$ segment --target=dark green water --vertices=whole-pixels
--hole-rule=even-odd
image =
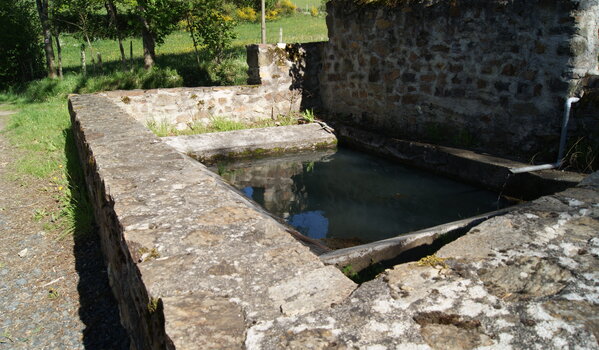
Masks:
[[[498,203],[498,194],[415,169],[363,153],[340,148],[337,152],[325,152],[293,155],[227,164],[219,164],[217,171],[229,182],[272,213],[281,217],[308,237],[370,242],[453,221],[498,209],[507,205],[503,201]]]

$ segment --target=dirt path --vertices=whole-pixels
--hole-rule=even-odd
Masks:
[[[8,177],[10,164],[18,153],[8,142],[5,135],[0,132],[0,350],[7,349],[128,349],[128,343],[125,333],[119,323],[118,311],[109,289],[105,270],[96,235],[56,240],[56,233],[45,230],[43,224],[34,220],[34,212],[51,212],[57,205],[48,193],[42,190],[46,183],[42,180],[28,179],[24,182],[12,180]],[[0,130],[4,129],[11,112],[0,109]]]

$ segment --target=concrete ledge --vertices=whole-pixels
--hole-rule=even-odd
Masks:
[[[219,159],[251,157],[325,148],[335,148],[337,143],[336,136],[318,123],[311,124],[251,129],[195,135],[162,138],[166,143],[182,153],[190,156],[206,164],[210,164]]]
[[[373,264],[383,261],[392,260],[408,250],[425,245],[430,245],[450,234],[459,231],[467,231],[471,228],[493,217],[503,215],[517,208],[512,207],[500,210],[436,226],[395,237],[353,247],[341,249],[325,253],[320,255],[321,260],[326,264],[334,265],[340,268],[347,266],[351,266],[353,271],[357,272]]]
[[[529,166],[527,164],[465,150],[391,138],[345,125],[334,123],[335,133],[342,144],[396,160],[406,164],[441,174],[462,181],[468,182],[513,197],[526,200],[534,199],[544,195],[549,195],[574,186],[584,179],[584,175],[565,171],[549,170],[518,174],[512,174],[508,169]]]

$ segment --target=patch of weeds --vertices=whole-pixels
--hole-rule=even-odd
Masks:
[[[47,211],[44,209],[35,209],[33,214],[33,218],[34,220],[39,222],[40,221],[49,215]]]
[[[355,278],[358,274],[354,270],[352,265],[350,264],[345,266],[341,269],[341,270],[344,275],[351,279]]]
[[[230,131],[246,129],[248,128],[248,125],[241,122],[236,121],[223,117],[217,116],[212,118],[209,125],[210,129],[217,132]]]
[[[446,258],[441,258],[433,254],[434,255],[429,255],[424,257],[419,260],[418,259],[417,265],[420,266],[429,266],[435,268],[442,268],[440,269],[448,268],[448,266],[445,262]]]
[[[159,298],[151,297],[148,303],[147,308],[150,314],[152,314],[156,312],[158,310]]]
[[[568,168],[578,172],[589,173],[599,169],[599,141],[585,137],[579,137],[572,143],[564,157],[564,161],[567,165]]]
[[[179,134],[175,127],[168,123],[165,119],[158,121],[152,119],[146,122],[146,127],[152,131],[155,135],[160,137],[171,136],[179,135]]]
[[[128,104],[132,101],[131,100],[128,96],[123,96],[121,99],[122,102],[126,104]]]
[[[140,259],[143,263],[143,261],[147,261],[151,259],[156,259],[160,257],[160,254],[156,248],[149,249],[145,247],[143,247],[139,249],[139,253],[141,257]]]
[[[48,296],[47,294],[48,299],[52,300],[56,299],[60,297],[60,294],[57,289],[51,288],[48,291]]]
[[[215,165],[217,166],[217,171],[218,175],[226,178],[231,176],[235,174],[237,170],[229,168],[229,166],[227,162],[219,162]]]
[[[302,115],[301,119],[306,122],[309,123],[314,123],[316,119],[316,117],[312,109],[308,110],[304,110],[302,113]]]
[[[12,336],[9,332],[6,331],[1,334],[0,335],[0,344],[14,343],[15,341]]]

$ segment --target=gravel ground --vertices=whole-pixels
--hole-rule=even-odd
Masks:
[[[45,184],[43,180],[28,180],[25,185],[7,178],[7,166],[19,151],[11,147],[4,135],[0,133],[0,350],[9,349],[129,349],[128,338],[120,324],[117,306],[109,287],[97,235],[89,234],[83,237],[69,237],[57,241],[55,232],[43,231],[43,224],[33,219],[35,209],[50,211],[57,206],[53,199],[42,189]],[[8,112],[0,110],[0,131],[8,120]]]

